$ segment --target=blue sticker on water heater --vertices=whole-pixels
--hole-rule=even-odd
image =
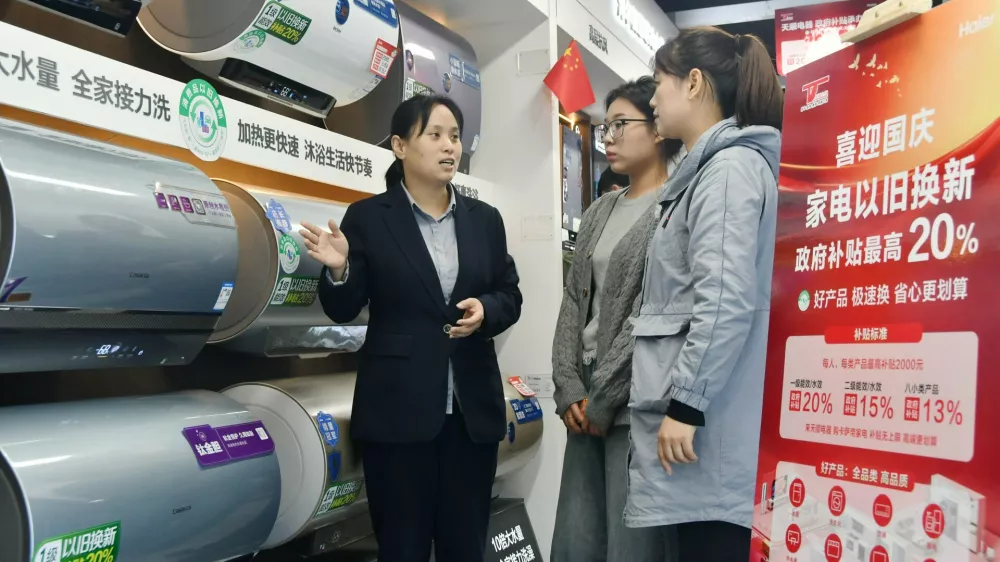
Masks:
[[[267,202],[265,214],[272,224],[275,229],[283,234],[287,234],[291,231],[292,225],[291,220],[284,208],[279,202],[272,198]]]
[[[334,451],[328,455],[327,461],[328,465],[328,480],[331,482],[336,482],[339,477],[339,473],[341,469],[342,461],[340,452]]]
[[[339,442],[340,437],[339,433],[340,431],[338,426],[332,415],[319,411],[316,416],[317,423],[324,440],[330,447],[336,447]]]
[[[507,438],[509,443],[514,444],[516,427],[514,422],[509,422],[507,430]]]
[[[518,424],[522,424],[527,423],[541,419],[543,414],[540,404],[535,396],[529,398],[509,400],[513,411]]]
[[[366,10],[376,17],[395,29],[398,27],[398,17],[393,0],[354,0],[354,4]]]

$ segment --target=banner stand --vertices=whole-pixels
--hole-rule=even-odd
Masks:
[[[1000,431],[1000,408],[995,407],[1000,391],[1000,338],[995,307],[1000,297],[1000,224],[1000,108],[996,101],[1000,75],[982,70],[1000,66],[1000,0],[950,1],[931,9],[928,0],[897,0],[858,10],[861,0],[837,13],[802,13],[776,22],[776,31],[812,31],[855,24],[857,31],[844,33],[838,49],[788,72],[783,118],[773,276],[754,503],[750,562],[1000,562]]]

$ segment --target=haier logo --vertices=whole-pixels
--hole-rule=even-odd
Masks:
[[[962,23],[959,26],[958,36],[960,38],[977,33],[991,27],[994,21],[994,14],[984,16],[980,16],[978,19]]]
[[[830,81],[830,76],[828,75],[803,85],[802,90],[806,95],[806,103],[801,107],[800,112],[804,112],[828,103],[829,99],[829,91],[825,90],[821,90],[821,87]]]

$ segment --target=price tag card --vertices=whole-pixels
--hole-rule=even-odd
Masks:
[[[514,377],[509,377],[508,379],[510,383],[518,392],[521,396],[526,397],[533,397],[537,395],[520,377],[516,376]]]

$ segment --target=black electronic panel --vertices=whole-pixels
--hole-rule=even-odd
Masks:
[[[128,34],[142,8],[142,0],[20,0],[29,3],[123,36]]]
[[[225,63],[220,73],[220,77],[253,90],[284,101],[290,104],[302,106],[316,111],[325,112],[332,108],[335,102],[333,97],[303,84],[283,77],[278,74],[256,65],[239,59],[229,58]]]
[[[187,364],[203,348],[206,337],[205,333],[166,333],[153,331],[79,330],[48,331],[43,335],[33,330],[0,330],[0,353],[4,358],[3,372],[25,372],[59,370],[102,369],[130,366],[135,367],[170,366]]]

